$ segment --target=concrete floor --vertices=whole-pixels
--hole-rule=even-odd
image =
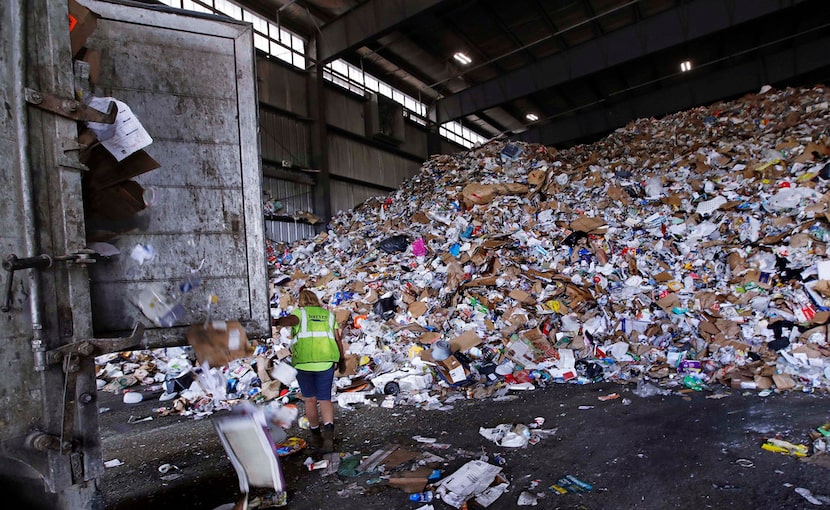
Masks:
[[[507,461],[502,471],[512,485],[490,508],[498,510],[516,508],[520,493],[538,483],[531,493],[544,495],[537,508],[588,509],[785,509],[817,508],[794,490],[804,487],[816,495],[830,497],[830,468],[760,449],[765,438],[778,436],[788,441],[808,444],[807,431],[830,421],[830,396],[792,392],[764,397],[716,388],[724,397],[714,399],[711,391],[639,398],[630,387],[607,383],[582,386],[557,385],[518,394],[512,401],[458,400],[451,411],[426,411],[409,407],[387,408],[363,406],[354,411],[337,410],[339,451],[367,455],[393,442],[414,451],[430,451],[447,459],[439,468],[446,476],[474,457],[498,453]],[[209,420],[195,421],[191,418],[155,416],[151,409],[160,405],[154,400],[131,406],[123,405],[117,396],[102,394],[100,406],[113,409],[101,415],[105,460],[118,459],[125,464],[108,469],[100,484],[107,510],[213,509],[238,497],[238,481]],[[289,491],[289,509],[337,508],[341,510],[376,508],[419,508],[422,504],[409,502],[408,496],[396,488],[367,483],[371,476],[352,478],[322,477],[318,471],[310,472],[301,464],[307,455],[300,453],[282,460]],[[478,434],[479,427],[493,427],[502,423],[530,423],[537,417],[545,417],[544,429],[556,428],[556,434],[534,445],[516,449],[498,447]],[[595,486],[593,492],[557,495],[547,488],[567,473]],[[411,438],[417,435],[431,437],[452,446],[444,451],[432,450]],[[182,475],[172,480],[162,480],[157,467],[168,462],[180,468],[166,473]],[[617,392],[622,398],[602,402],[597,397]],[[149,422],[128,423],[130,418],[155,417]],[[452,507],[438,500],[432,502],[436,509]],[[289,434],[304,435],[296,426]]]

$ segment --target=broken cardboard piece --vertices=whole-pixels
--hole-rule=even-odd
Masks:
[[[529,189],[527,185],[515,183],[491,184],[470,183],[465,186],[462,192],[465,202],[471,205],[480,205],[490,203],[497,195],[515,195],[527,193]]]
[[[125,181],[158,168],[160,164],[151,157],[143,150],[137,151],[119,162],[101,144],[95,144],[81,153],[80,161],[89,167],[89,171],[84,176],[84,183],[88,191],[93,192]]]
[[[98,15],[82,5],[75,0],[69,0],[68,5],[68,11],[70,42],[72,55],[77,56],[86,43],[87,40],[97,27]]]
[[[601,218],[597,218],[585,216],[580,216],[571,223],[569,227],[572,231],[579,232],[584,232],[588,234],[604,234],[608,227],[606,222]]]
[[[206,363],[211,367],[227,366],[230,361],[249,356],[253,351],[245,330],[239,322],[233,321],[210,321],[204,324],[195,324],[189,327],[186,334],[188,343],[193,347],[197,360],[200,364]]]
[[[450,340],[450,346],[451,352],[466,352],[471,348],[481,344],[483,340],[472,330],[470,330]]]

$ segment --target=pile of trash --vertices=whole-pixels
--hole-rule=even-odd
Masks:
[[[375,198],[333,218],[326,231],[308,241],[270,247],[274,318],[290,313],[300,287],[312,288],[338,316],[350,356],[350,368],[336,380],[341,389],[365,388],[413,404],[441,409],[450,387],[469,397],[503,397],[508,390],[532,388],[552,382],[636,382],[644,395],[674,389],[691,391],[725,385],[736,389],[826,391],[830,388],[830,265],[826,244],[830,238],[830,89],[820,86],[809,89],[761,89],[760,93],[655,119],[637,119],[598,142],[561,151],[532,144],[497,141],[458,154],[433,156],[416,175],[387,197]],[[288,345],[287,331],[274,330],[274,348]],[[351,394],[341,405],[362,402],[362,396]]]
[[[644,396],[727,387],[761,392],[830,390],[830,259],[826,256],[830,232],[830,89],[820,86],[809,89],[764,90],[760,93],[655,119],[638,119],[596,143],[563,150],[516,142],[494,141],[459,154],[434,156],[394,194],[371,199],[334,217],[323,234],[291,245],[268,243],[273,319],[290,314],[301,287],[312,288],[337,315],[348,349],[347,370],[337,376],[339,406],[412,404],[429,409],[448,409],[457,398],[515,399],[513,392],[561,382],[585,384],[602,380],[637,384],[634,395]],[[274,375],[289,353],[288,328],[274,328],[272,339],[261,339],[254,353],[220,367],[199,367],[191,351],[140,351],[98,358],[100,389],[127,392],[131,385],[164,385],[163,398],[176,398],[168,412],[203,416],[237,399],[290,401],[298,388]],[[181,365],[167,371],[171,358]]]

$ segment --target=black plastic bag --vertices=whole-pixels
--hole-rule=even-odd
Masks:
[[[383,240],[379,243],[378,248],[383,251],[390,254],[405,251],[409,245],[409,240],[407,236],[403,235],[396,235]]]
[[[384,320],[388,320],[390,318],[395,314],[396,310],[395,298],[390,296],[391,297],[382,298],[377,301],[373,306],[373,310],[377,315],[381,316]]]

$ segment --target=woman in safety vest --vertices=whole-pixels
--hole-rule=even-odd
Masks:
[[[292,354],[292,364],[298,371],[297,377],[305,407],[305,412],[309,422],[313,442],[317,443],[323,453],[332,452],[334,435],[334,412],[332,400],[332,386],[336,363],[342,373],[345,369],[345,359],[343,346],[341,340],[341,331],[333,313],[323,308],[316,294],[312,290],[304,289],[299,294],[298,307],[292,312],[300,321],[290,329],[294,340],[291,348]]]

